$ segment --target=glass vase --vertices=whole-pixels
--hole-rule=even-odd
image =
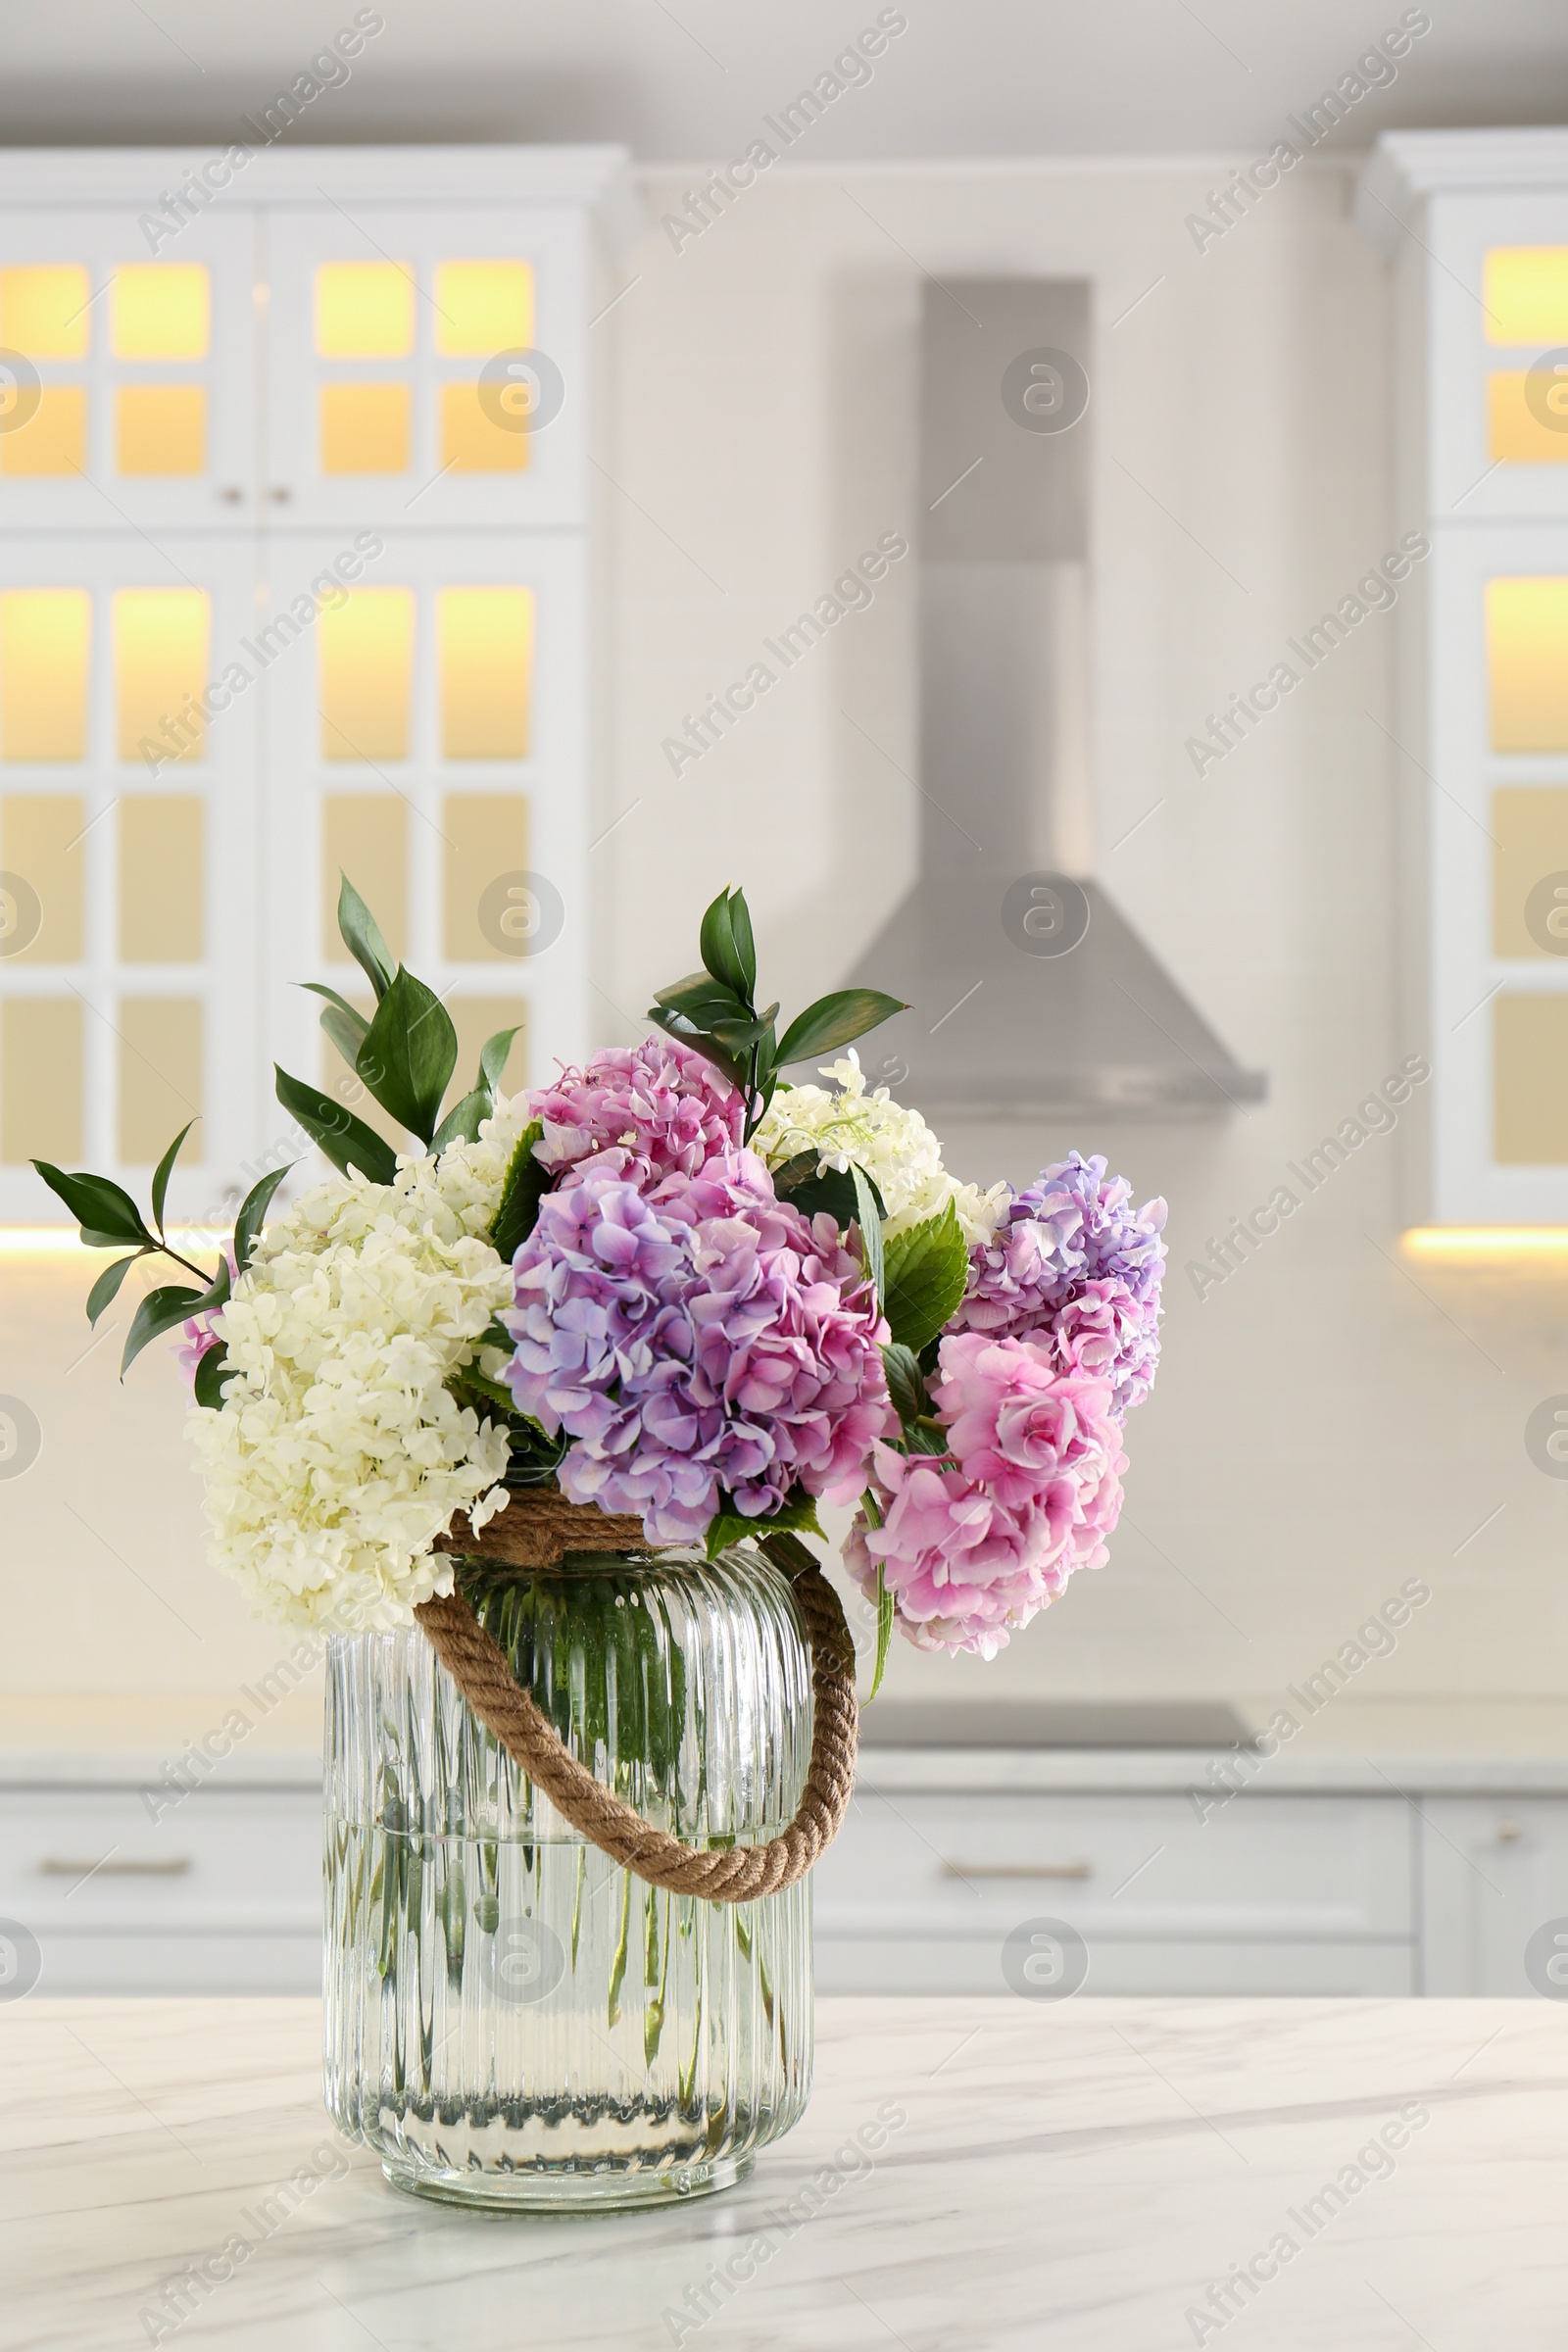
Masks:
[[[418,1629],[332,1640],[328,1664],[325,1762],[325,2097],[339,2130],[378,2152],[389,2181],[418,2193],[495,2207],[607,2207],[709,2193],[743,2178],[758,2148],[791,2128],[808,2097],[812,2053],[810,1878],[752,1903],[715,1903],[648,1886],[569,1827],[476,1719]],[[572,1555],[548,1572],[459,1560],[456,1574],[474,1610],[572,1753],[646,1819],[699,1847],[763,1843],[789,1824],[806,1775],[811,1731],[810,1663],[787,1579],[749,1543],[710,1563],[696,1550]]]

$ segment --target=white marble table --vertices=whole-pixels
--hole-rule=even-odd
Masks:
[[[821,2002],[816,2090],[806,2121],[730,2194],[660,2213],[559,2221],[460,2213],[391,2192],[372,2159],[334,2140],[318,2102],[316,2004],[303,2001],[22,2001],[0,2011],[0,2346],[116,2352],[155,2342],[247,2352],[603,2352],[696,2344],[706,2352],[1154,2352],[1202,2342],[1244,2352],[1559,2352],[1568,2339],[1568,2010],[1543,2002],[1072,2001],[1043,2005],[1004,1999]],[[162,2289],[239,2233],[254,2247],[228,2278],[192,2295],[176,2327]],[[853,2139],[881,2111],[889,2129],[869,2159]]]

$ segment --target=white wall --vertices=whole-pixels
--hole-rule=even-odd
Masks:
[[[1101,283],[1092,415],[1098,496],[1095,644],[1102,878],[1243,1061],[1270,1073],[1268,1104],[1220,1124],[954,1132],[948,1156],[965,1176],[1024,1178],[1069,1144],[1106,1151],[1139,1190],[1168,1196],[1173,1261],[1161,1385],[1131,1424],[1127,1513],[1107,1571],[1085,1579],[990,1669],[896,1654],[892,1687],[940,1692],[1241,1693],[1259,1702],[1312,1669],[1410,1576],[1427,1580],[1434,1599],[1355,1684],[1364,1696],[1568,1692],[1568,1609],[1559,1569],[1568,1489],[1533,1469],[1522,1439],[1530,1408],[1568,1382],[1561,1287],[1537,1273],[1438,1273],[1397,1258],[1396,1140],[1374,1138],[1245,1268],[1200,1302],[1181,1266],[1421,1044],[1395,1005],[1391,625],[1376,613],[1244,746],[1200,780],[1183,748],[1223,696],[1253,681],[1417,519],[1391,512],[1384,273],[1349,226],[1344,171],[1303,168],[1201,257],[1182,226],[1224,167],[1204,160],[772,173],[680,253],[656,234],[636,257],[637,281],[598,331],[615,338],[619,395],[613,443],[604,448],[613,603],[603,806],[594,914],[601,1035],[629,1041],[653,985],[690,966],[699,909],[723,881],[743,880],[757,911],[766,985],[789,1005],[845,971],[909,879],[914,837],[913,565],[904,564],[699,764],[671,777],[661,740],[885,529],[912,535],[913,330],[922,272],[1092,272]],[[170,1368],[144,1363],[117,1393],[106,1349],[67,1372],[85,1339],[80,1267],[54,1260],[0,1275],[15,1299],[0,1336],[0,1389],[30,1395],[48,1433],[40,1464],[0,1488],[8,1632],[0,1688],[218,1691],[271,1662],[283,1646],[202,1563],[196,1485],[181,1460]],[[676,206],[690,174],[648,187],[655,217]]]

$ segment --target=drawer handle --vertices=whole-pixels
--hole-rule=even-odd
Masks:
[[[957,1863],[944,1860],[943,1876],[971,1882],[977,1879],[1005,1880],[1025,1879],[1086,1881],[1094,1875],[1092,1865],[1086,1862],[1030,1864]]]
[[[170,1878],[184,1875],[192,1869],[190,1857],[164,1859],[121,1859],[107,1858],[97,1863],[46,1856],[37,1866],[41,1875],[52,1877],[68,1877],[79,1881],[89,1877],[155,1877]]]

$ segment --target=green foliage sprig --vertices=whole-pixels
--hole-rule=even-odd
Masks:
[[[457,1031],[436,994],[395,960],[367,905],[344,874],[341,878],[337,914],[341,937],[372,986],[376,1002],[369,1020],[333,990],[319,983],[301,984],[325,1001],[319,1026],[374,1101],[428,1149],[439,1152],[455,1142],[475,1140],[481,1122],[493,1114],[499,1082],[517,1028],[497,1032],[482,1047],[476,1082],[443,1117],[442,1108],[458,1060]],[[339,1102],[277,1068],[276,1098],[343,1175],[357,1171],[372,1181],[390,1185],[396,1176],[396,1150]]]
[[[315,982],[303,985],[324,1001],[320,1026],[375,1102],[433,1152],[476,1137],[481,1120],[490,1117],[516,1027],[495,1033],[481,1049],[477,1081],[443,1118],[440,1109],[457,1063],[457,1039],[450,1017],[436,995],[396,961],[365,902],[344,875],[338,901],[339,932],[375,992],[376,1009],[368,1019],[332,988]],[[161,1254],[196,1278],[199,1288],[172,1284],[152,1290],[138,1303],[124,1346],[121,1376],[151,1340],[187,1319],[224,1304],[232,1281],[226,1255],[210,1275],[169,1244],[163,1220],[169,1178],[193,1120],[172,1142],[152,1177],[150,1225],[121,1185],[87,1172],[68,1173],[38,1158],[31,1164],[78,1219],[82,1243],[96,1249],[129,1248],[95,1280],[86,1304],[93,1326],[116,1298],[131,1265]],[[388,1142],[332,1097],[277,1068],[276,1098],[338,1171],[389,1185],[396,1176],[397,1152]],[[537,1126],[517,1145],[501,1209],[519,1242],[530,1229],[548,1176],[528,1157],[541,1130]],[[238,1274],[250,1263],[267,1209],[292,1163],[266,1174],[245,1199],[236,1217],[230,1253]],[[225,1351],[217,1346],[202,1356],[194,1385],[198,1403],[219,1406],[227,1368]]]
[[[777,1034],[778,1002],[759,1012],[755,1000],[757,965],[753,927],[743,890],[722,891],[704,913],[699,940],[703,969],[657,991],[648,1018],[715,1065],[742,1091],[745,1102],[744,1140],[748,1143],[771,1102],[784,1068],[848,1044],[906,1007],[903,1001],[869,988],[843,989],[818,999]]]
[[[221,1257],[211,1276],[171,1245],[163,1221],[169,1183],[177,1154],[195,1122],[190,1120],[172,1141],[154,1171],[151,1187],[151,1223],[145,1222],[131,1196],[112,1180],[86,1172],[68,1173],[41,1159],[31,1161],[38,1174],[78,1219],[82,1244],[95,1250],[129,1246],[129,1253],[111,1262],[93,1284],[85,1307],[92,1327],[117,1298],[131,1265],[160,1254],[195,1277],[199,1288],[171,1284],[150,1290],[137,1304],[122,1350],[121,1378],[150,1341],[187,1319],[221,1306],[230,1296],[229,1258]],[[248,1264],[268,1202],[287,1169],[279,1169],[263,1178],[242,1204],[234,1231],[232,1253],[239,1272]],[[205,1402],[219,1402],[218,1395],[202,1396],[202,1373],[210,1390],[220,1371],[221,1349],[212,1350],[199,1369],[198,1399]]]

